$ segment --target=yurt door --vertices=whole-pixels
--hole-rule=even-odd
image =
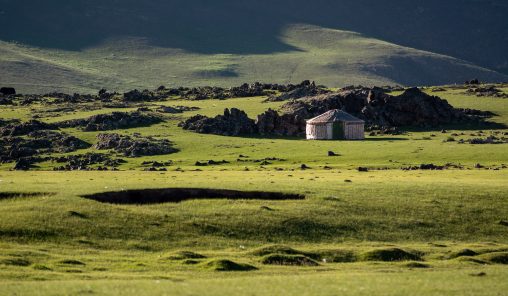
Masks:
[[[333,127],[333,139],[344,139],[344,124],[341,122],[334,122]]]

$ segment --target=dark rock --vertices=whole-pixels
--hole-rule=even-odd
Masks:
[[[358,171],[361,172],[369,172],[369,169],[365,167],[358,167]]]
[[[305,164],[303,164],[299,167],[303,170],[310,169],[310,167]]]
[[[0,88],[0,94],[8,96],[10,95],[14,95],[16,94],[16,90],[14,88],[10,87],[4,87]]]
[[[339,155],[332,151],[328,151],[328,156],[331,157],[339,156]]]
[[[276,96],[270,96],[266,101],[276,102],[279,101],[284,101],[292,99],[299,99],[304,97],[320,95],[320,94],[329,93],[330,91],[316,86],[315,82],[311,82],[308,80],[304,81],[293,89],[280,95]]]
[[[199,115],[194,116],[185,121],[180,123],[179,126],[187,130],[195,131],[199,133],[229,136],[249,135],[257,133],[257,129],[254,121],[248,117],[245,112],[235,108],[230,109],[225,109],[224,114],[211,118],[205,116]]]
[[[50,124],[35,120],[31,120],[23,123],[12,123],[0,128],[0,136],[5,137],[19,136],[26,135],[31,132],[43,130],[55,130],[59,128],[56,125]]]
[[[22,158],[18,160],[17,160],[15,165],[13,169],[14,170],[28,171],[29,170],[33,167],[33,162],[31,158]]]

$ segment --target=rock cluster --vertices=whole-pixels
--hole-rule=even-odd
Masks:
[[[26,122],[21,123],[17,122],[12,122],[0,128],[0,136],[5,137],[9,137],[25,135],[29,134],[31,132],[45,130],[55,130],[59,128],[56,125],[50,124],[35,120],[31,120]]]
[[[189,111],[196,111],[201,109],[198,107],[178,106],[161,106],[157,108],[156,111],[161,113],[178,114]]]
[[[487,97],[504,98],[508,98],[508,94],[502,91],[494,86],[490,85],[492,86],[485,86],[483,87],[481,86],[470,88],[466,91],[466,94],[478,96],[476,97]]]
[[[307,80],[297,85],[292,90],[283,93],[279,95],[273,95],[268,98],[267,101],[275,102],[278,101],[285,101],[293,99],[299,99],[305,97],[314,96],[331,92],[322,87],[316,86],[315,82],[311,82]]]
[[[306,120],[314,117],[333,109],[341,109],[353,115],[366,121],[367,129],[377,128],[385,133],[400,133],[396,127],[412,126],[417,127],[428,127],[461,122],[466,122],[490,115],[476,110],[463,110],[455,109],[445,100],[427,94],[416,88],[409,89],[399,96],[393,96],[385,93],[378,89],[360,88],[293,100],[283,105],[280,113],[270,109],[257,116],[255,123],[242,111],[235,109],[231,111],[226,110],[225,114],[213,118],[197,115],[179,125],[185,129],[192,130],[197,132],[230,136],[259,134],[264,135],[301,136],[305,134]]]
[[[49,153],[64,153],[73,152],[80,149],[85,149],[91,147],[91,145],[73,136],[53,130],[49,130],[43,129],[44,125],[35,124],[32,122],[27,123],[20,123],[21,128],[13,128],[12,123],[6,126],[8,129],[3,130],[4,135],[0,139],[0,162],[3,163],[17,162],[13,169],[25,170],[30,169],[34,163],[48,160],[40,156]],[[25,128],[28,126],[38,127],[31,132]]]
[[[107,150],[111,149],[122,154],[127,157],[134,157],[158,155],[162,155],[174,153],[178,151],[177,149],[173,147],[173,143],[165,139],[155,139],[151,137],[134,137],[116,134],[115,132],[110,134],[100,134],[97,136],[98,142],[93,147],[99,150]]]
[[[215,118],[210,118],[205,116],[199,115],[194,116],[178,125],[184,129],[206,134],[212,134],[228,136],[250,135],[257,133],[257,128],[254,120],[250,119],[245,112],[235,108],[230,109],[225,109],[224,114],[216,116]]]
[[[58,123],[58,127],[65,128],[73,127],[82,129],[84,131],[105,131],[109,130],[133,128],[134,127],[148,126],[159,123],[163,121],[161,117],[151,113],[140,112],[136,111],[137,112],[114,112],[110,114],[100,114],[84,119],[78,119],[65,121]]]
[[[96,169],[101,171],[108,170],[114,170],[121,164],[126,162],[122,159],[112,159],[109,155],[98,153],[85,153],[87,154],[61,157],[57,157],[50,159],[59,165],[52,170],[59,171],[86,170],[92,170],[89,166],[99,164],[101,165]]]

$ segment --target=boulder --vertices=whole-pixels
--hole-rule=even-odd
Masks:
[[[16,94],[16,90],[14,88],[10,87],[4,87],[0,88],[0,94],[8,96],[9,95],[14,95]]]

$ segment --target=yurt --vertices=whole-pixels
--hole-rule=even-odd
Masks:
[[[346,140],[361,140],[365,139],[365,121],[357,118],[341,110],[335,109],[318,116],[307,121],[306,131],[307,139],[310,140],[337,140],[341,139]]]

